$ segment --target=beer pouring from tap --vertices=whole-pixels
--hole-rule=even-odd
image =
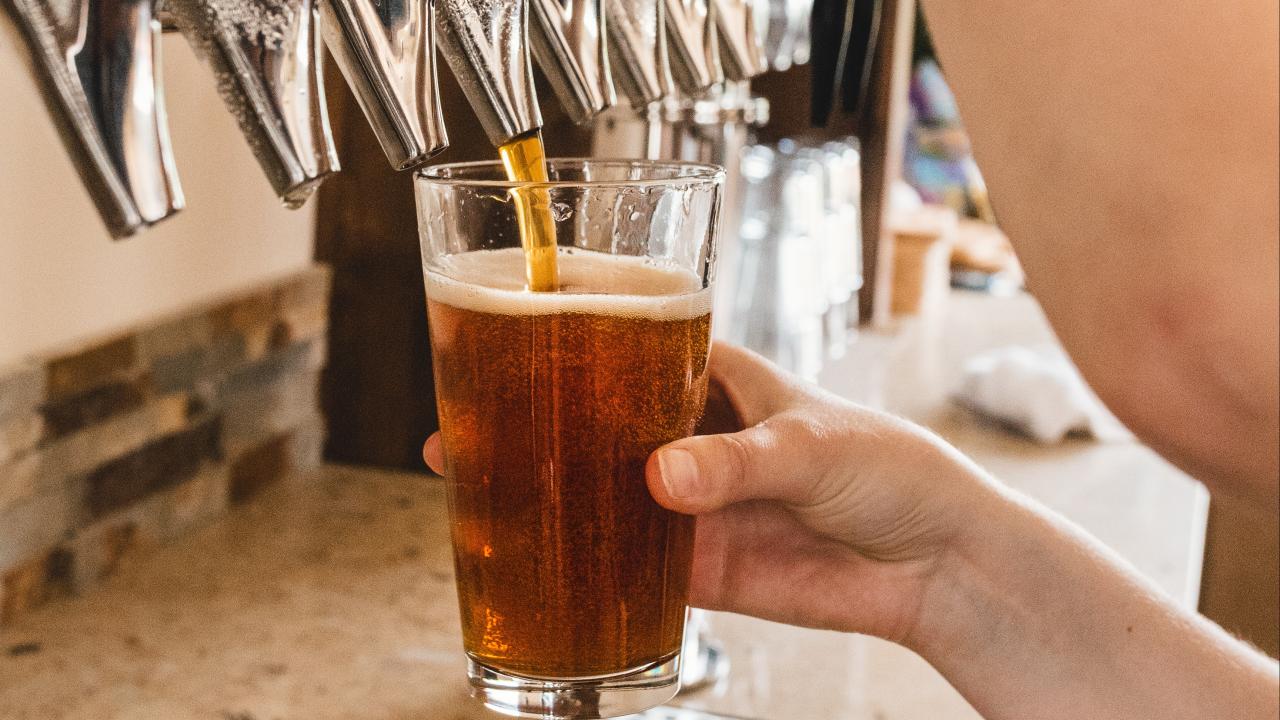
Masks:
[[[166,9],[193,47],[211,66],[224,101],[238,123],[266,176],[287,207],[300,207],[327,175],[340,169],[327,117],[322,78],[319,33],[319,12],[311,0],[169,0]]]
[[[160,26],[154,17],[153,0],[79,0],[67,3],[44,0],[4,0],[0,5],[6,9],[23,36],[47,107],[57,124],[64,145],[112,237],[125,238],[181,210],[185,202],[171,153],[161,78]]]
[[[533,83],[528,38],[528,6],[524,0],[493,2],[486,0],[442,0],[436,20],[443,53],[491,142],[497,148],[509,181],[524,183],[546,182],[549,178],[540,130],[542,121]],[[525,254],[527,288],[541,293],[558,290],[556,229],[547,193],[543,188],[511,187],[507,193],[517,209],[521,239]]]
[[[392,167],[399,171],[420,165],[448,145],[439,99],[436,66],[434,13],[434,0],[321,0],[324,40],[364,113]]]

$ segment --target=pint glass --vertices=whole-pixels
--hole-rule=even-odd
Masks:
[[[473,692],[495,711],[546,718],[600,718],[639,712],[668,700],[676,692],[694,533],[694,519],[665,510],[652,501],[643,476],[647,457],[659,446],[692,433],[705,405],[715,242],[723,172],[712,165],[649,161],[552,160],[547,183],[509,183],[497,162],[429,167],[415,177],[422,256],[463,638]],[[530,273],[521,243],[521,209],[542,204],[554,222],[557,292],[528,291]]]

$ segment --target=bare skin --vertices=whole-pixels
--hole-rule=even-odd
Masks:
[[[1280,149],[1280,7],[1272,0],[1219,3],[1115,3],[1102,0],[923,0],[947,76],[955,90],[1003,225],[1019,251],[1030,285],[1071,355],[1103,400],[1147,443],[1211,487],[1274,512],[1280,493]],[[988,720],[1274,718],[1280,715],[1280,679],[1276,664],[1203,618],[1177,607],[1103,547],[1066,521],[1009,491],[935,436],[904,421],[860,408],[796,381],[746,351],[716,345],[710,363],[715,394],[736,427],[670,444],[654,454],[646,470],[650,491],[659,504],[699,516],[692,603],[794,624],[872,634],[901,643],[927,658]],[[438,435],[423,448],[429,466],[443,470]]]
[[[1028,283],[1076,364],[1107,405],[1149,445],[1218,492],[1251,498],[1275,510],[1280,469],[1280,204],[1280,6],[1273,0],[1149,4],[1100,0],[923,0],[945,75],[953,88],[1002,223],[1027,271]]]
[[[896,418],[853,405],[784,374],[747,350],[716,344],[710,366],[719,414],[732,416],[742,430],[688,438],[666,446],[651,457],[646,473],[651,493],[664,507],[698,516],[691,603],[792,624],[876,635],[905,645],[929,660],[987,719],[1275,718],[1280,711],[1280,677],[1275,664],[1201,617],[1182,610],[1095,541],[1059,517],[1000,486],[964,456],[928,431]],[[424,459],[438,473],[444,469],[438,433],[424,446]]]

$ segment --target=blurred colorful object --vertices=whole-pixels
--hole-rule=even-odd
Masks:
[[[909,94],[912,115],[904,155],[904,177],[918,191],[925,202],[948,206],[963,215],[994,223],[995,219],[981,174],[971,154],[969,138],[960,119],[954,97],[936,61],[927,57],[918,62],[914,71]]]

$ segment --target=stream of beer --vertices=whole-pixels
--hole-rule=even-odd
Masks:
[[[526,277],[529,290],[536,292],[555,292],[559,287],[555,222],[551,210],[550,192],[544,188],[517,188],[512,190],[526,262]],[[508,179],[514,182],[547,182],[549,178],[540,130],[534,130],[512,139],[498,148]]]

